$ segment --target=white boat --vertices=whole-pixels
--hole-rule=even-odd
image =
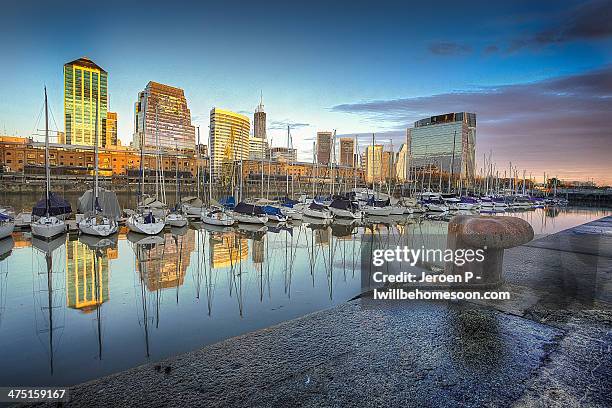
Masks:
[[[212,208],[201,212],[200,217],[203,223],[210,225],[219,226],[229,226],[233,225],[235,221],[229,213],[222,209],[218,208]]]
[[[208,208],[203,204],[202,200],[197,197],[188,197],[181,199],[181,205],[184,212],[189,216],[201,216],[199,215]]]
[[[0,240],[7,237],[12,235],[15,226],[15,222],[9,213],[3,210],[0,210]]]
[[[15,226],[21,228],[25,227],[29,227],[32,222],[32,216],[31,212],[29,212],[23,211],[25,212],[21,212],[14,218]]]
[[[445,205],[432,202],[426,202],[425,204],[424,202],[424,207],[430,212],[445,212],[449,211],[449,208]]]
[[[392,210],[391,206],[387,206],[379,207],[371,205],[367,205],[363,207],[363,209],[364,213],[369,216],[382,217],[383,217],[391,215],[391,210]]]
[[[241,202],[236,205],[236,206],[232,212],[232,216],[235,221],[239,223],[248,224],[264,224],[268,221],[268,217],[263,210],[261,206],[254,205]]]
[[[45,198],[39,201],[33,209],[33,214],[40,217],[31,223],[31,232],[33,236],[47,240],[51,239],[66,232],[66,225],[64,221],[58,218],[59,215],[64,215],[71,212],[70,204],[64,200],[52,194],[50,190],[51,186],[50,181],[49,146],[48,123],[48,106],[46,88],[45,86],[44,96],[45,116],[45,167],[46,173]]]
[[[349,200],[337,200],[333,200],[329,207],[329,211],[331,212],[334,217],[349,219],[359,219],[363,218],[363,212],[359,209],[358,204]]]
[[[314,202],[304,209],[303,214],[306,217],[314,218],[324,220],[332,220],[333,216],[329,209],[321,204]]]
[[[301,220],[303,217],[303,213],[294,208],[293,208],[282,206],[281,209],[282,213],[290,220]]]
[[[391,207],[391,211],[390,215],[404,215],[406,211],[406,208],[402,206],[398,205],[392,205]]]
[[[81,233],[101,237],[108,237],[118,231],[118,219],[120,215],[120,208],[115,194],[109,191],[101,197],[100,193],[98,176],[99,172],[98,139],[98,104],[96,104],[96,114],[94,146],[94,182],[93,191],[86,191],[79,200],[77,212],[85,211],[85,209],[90,210],[84,217],[76,222]],[[104,210],[108,209],[112,212],[111,216]]]
[[[183,214],[179,212],[171,212],[165,217],[165,221],[167,225],[174,227],[183,227],[187,225],[188,221],[187,217]]]
[[[163,230],[165,226],[165,222],[163,218],[157,218],[150,212],[148,213],[137,213],[133,214],[126,220],[126,224],[130,231],[141,234],[150,235],[157,235]]]
[[[54,216],[43,216],[34,221],[31,225],[31,232],[33,236],[45,239],[50,239],[62,234],[66,232],[66,225],[64,221]]]
[[[78,227],[81,233],[96,236],[103,237],[107,237],[117,232],[118,230],[118,222],[115,220],[105,216],[100,215],[86,216],[78,223]]]

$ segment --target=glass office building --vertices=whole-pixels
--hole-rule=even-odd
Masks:
[[[250,121],[248,117],[231,111],[218,108],[213,108],[210,112],[210,133],[211,145],[210,154],[212,158],[212,165],[215,177],[218,178],[221,176],[221,168],[223,163],[231,163],[242,160],[248,160],[250,152]]]
[[[191,123],[191,116],[184,93],[182,89],[150,81],[145,89],[139,93],[138,100],[135,105],[135,131],[133,137],[133,146],[139,149],[142,140],[145,148],[153,148],[165,150],[195,150],[195,128]]]
[[[108,98],[107,88],[108,82],[108,73],[85,56],[78,59],[65,64],[63,69],[64,75],[64,105],[65,135],[63,140],[67,144],[93,146],[95,138],[96,112],[98,117],[98,146],[106,146],[106,129]]]
[[[464,178],[473,179],[475,170],[476,117],[475,113],[460,112],[434,116],[416,121],[413,128],[407,129],[407,142],[410,147],[411,166],[418,168],[433,168],[457,175],[461,173]]]

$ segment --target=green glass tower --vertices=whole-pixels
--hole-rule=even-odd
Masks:
[[[75,145],[86,145],[93,146],[95,138],[96,110],[98,114],[98,146],[106,146],[106,129],[108,102],[107,84],[108,80],[108,73],[85,56],[64,65],[64,104],[65,126],[65,143]]]

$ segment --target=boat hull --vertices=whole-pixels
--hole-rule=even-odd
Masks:
[[[361,211],[357,211],[353,212],[348,210],[335,208],[333,207],[329,207],[329,209],[333,216],[340,218],[349,219],[360,219],[364,216],[363,215]]]
[[[233,215],[234,220],[239,223],[248,224],[265,224],[268,220],[268,216],[262,215],[255,215],[235,213]]]
[[[184,215],[180,214],[172,213],[167,215],[165,221],[167,225],[175,227],[182,227],[187,226],[188,222],[187,218]]]
[[[30,226],[31,228],[31,232],[33,236],[45,239],[50,239],[62,234],[66,232],[66,225],[63,220],[61,220],[55,217],[40,217],[37,221],[33,222]]]
[[[12,221],[8,221],[1,224],[0,225],[0,239],[6,238],[6,237],[10,236],[13,232],[15,227],[15,223]]]
[[[165,222],[159,220],[155,222],[151,223],[145,223],[142,217],[133,215],[127,219],[126,224],[130,231],[141,234],[148,235],[156,235],[160,233],[165,227]]]
[[[118,231],[118,226],[117,222],[112,221],[107,218],[103,218],[101,223],[97,223],[96,217],[85,217],[78,223],[78,227],[81,233],[94,236],[105,237],[112,235]]]
[[[391,207],[375,207],[367,206],[362,210],[369,216],[374,216],[383,217],[391,215]]]
[[[331,213],[327,211],[323,211],[315,210],[309,208],[305,208],[307,209],[304,209],[303,215],[307,217],[319,219],[326,220],[332,219],[333,217]]]

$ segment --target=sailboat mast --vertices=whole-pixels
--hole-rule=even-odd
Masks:
[[[286,172],[286,197],[289,197],[289,145],[290,131],[290,127],[288,124],[287,129],[287,143]]]
[[[49,155],[49,142],[48,119],[48,104],[46,86],[44,88],[44,94],[45,116],[45,160],[46,182],[46,216],[49,217],[50,207],[50,178]]]
[[[200,198],[200,146],[200,128],[201,127],[197,126],[197,146],[196,150],[197,154],[197,172],[196,177],[197,193],[197,197]]]
[[[99,184],[98,175],[99,162],[98,153],[98,142],[99,136],[98,132],[99,120],[98,118],[99,114],[99,93],[96,99],[96,111],[95,130],[94,153],[94,191],[93,210],[95,214],[98,198],[98,188]]]

